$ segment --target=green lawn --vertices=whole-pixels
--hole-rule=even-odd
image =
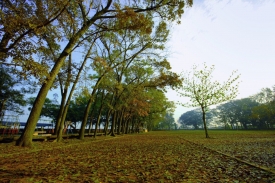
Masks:
[[[100,137],[96,139],[88,138],[83,141],[75,139],[65,140],[61,143],[43,142],[34,142],[34,149],[29,149],[17,147],[12,144],[0,144],[0,182],[193,182],[275,182],[275,131],[220,131],[214,130],[209,132],[211,139],[204,139],[204,131],[184,131],[171,131],[153,132],[131,135],[127,135],[115,137]]]

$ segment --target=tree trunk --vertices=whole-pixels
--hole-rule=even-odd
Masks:
[[[103,107],[103,102],[100,107],[98,116],[97,121],[95,126],[94,137],[95,138],[96,138],[98,126],[101,119],[101,115]]]
[[[202,107],[203,116],[202,117],[204,126],[205,134],[206,138],[210,138],[208,134],[208,132],[206,122],[206,116],[205,118],[206,114],[204,107]]]
[[[93,108],[90,115],[90,121],[88,129],[88,133],[90,136],[92,127],[93,117],[93,113],[94,109],[93,111],[94,108]]]
[[[111,113],[111,109],[109,109],[107,113],[105,126],[104,130],[105,136],[107,136],[109,123],[109,118]]]
[[[104,74],[100,76],[97,81],[92,92],[89,100],[85,110],[83,120],[81,126],[81,128],[79,134],[79,139],[82,140],[84,139],[85,129],[87,123],[88,117],[92,102],[94,101],[94,97],[97,90],[98,86],[103,78],[104,76]]]
[[[120,115],[118,117],[118,129],[117,134],[120,135],[122,131],[122,123],[123,109],[120,113]]]
[[[116,118],[117,114],[116,113],[118,112],[114,111],[112,117],[112,122],[111,126],[110,133],[111,136],[115,136],[115,131],[114,133],[115,130],[116,120],[117,116]]]
[[[52,85],[54,79],[52,75],[44,84],[43,84],[40,90],[34,103],[31,111],[29,116],[25,127],[22,134],[18,140],[17,139],[16,144],[17,146],[28,147],[32,147],[32,143],[33,133],[36,127],[36,125],[40,116],[41,112],[43,106],[48,92]],[[56,76],[58,72],[63,63],[62,61],[60,64],[56,64],[57,66],[52,69],[55,70],[50,73],[55,76]],[[61,66],[59,68],[55,68],[59,66]]]
[[[131,133],[134,133],[134,118],[132,118],[132,124],[131,129]]]
[[[84,139],[85,131],[86,126],[89,113],[90,108],[93,101],[93,99],[91,96],[85,109],[85,110],[82,123],[81,126],[81,128],[79,134],[79,139],[82,140]]]
[[[126,121],[125,130],[125,134],[128,134],[129,132],[129,125],[130,119],[129,117]]]
[[[8,99],[4,99],[2,103],[1,101],[0,110],[1,120],[2,122],[2,117],[4,117],[4,112],[5,104],[7,100]]]
[[[30,147],[32,146],[32,139],[35,128],[41,113],[42,108],[49,90],[52,86],[52,85],[64,62],[67,57],[72,51],[74,47],[82,36],[83,36],[92,24],[102,15],[106,13],[110,5],[110,3],[108,3],[108,4],[103,10],[98,12],[90,19],[87,22],[70,40],[59,57],[55,62],[55,64],[49,74],[49,75],[46,80],[41,87],[29,116],[25,127],[22,134],[16,143],[17,146]]]

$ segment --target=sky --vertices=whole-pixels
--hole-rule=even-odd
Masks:
[[[181,25],[175,24],[171,30],[171,35],[170,40],[167,45],[169,54],[169,60],[173,71],[179,73],[183,71],[191,71],[193,65],[198,64],[215,65],[214,79],[222,82],[228,79],[233,70],[237,70],[240,75],[239,95],[236,98],[243,98],[258,93],[262,88],[275,86],[275,0],[193,0],[194,4],[191,8],[187,8],[181,19]],[[188,98],[180,98],[175,91],[169,90],[167,94],[168,99],[172,101],[188,102]],[[193,109],[184,107],[177,105],[174,115],[176,122],[183,113]],[[21,115],[21,119],[27,119],[28,115]]]
[[[181,25],[173,25],[170,41],[168,42],[169,60],[173,71],[179,73],[183,71],[191,71],[193,65],[197,64],[201,65],[205,62],[208,66],[215,65],[215,70],[213,74],[213,79],[222,82],[229,78],[233,70],[237,70],[240,75],[239,93],[237,99],[248,97],[259,92],[262,88],[275,86],[275,0],[204,0],[194,0],[194,4],[191,8],[187,8],[181,19]],[[175,91],[169,90],[167,94],[168,99],[172,101],[188,101],[188,98],[180,98]],[[175,121],[185,112],[193,109],[177,105],[174,115]]]

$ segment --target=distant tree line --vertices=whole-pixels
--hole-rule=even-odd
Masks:
[[[215,107],[216,108],[207,109],[207,120],[208,126],[213,128],[218,126],[225,129],[275,129],[275,85],[271,88],[264,88],[258,93],[254,95],[247,98],[239,99],[235,100],[231,100],[225,103],[223,103]],[[181,124],[181,128],[186,128],[190,127],[196,129],[202,128],[202,113],[198,108],[193,110],[189,111],[182,114],[179,119],[179,123]]]

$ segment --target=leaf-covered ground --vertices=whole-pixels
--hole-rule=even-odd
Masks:
[[[115,138],[109,137],[101,137],[96,139],[88,138],[83,141],[75,139],[64,140],[62,143],[42,142],[34,142],[34,148],[30,149],[17,147],[12,144],[0,144],[0,182],[115,182],[217,182],[275,182],[275,132],[246,132],[242,131],[236,132],[232,132],[210,131],[211,139],[205,139],[202,131],[177,131],[175,132],[152,132],[141,134],[120,136]]]

